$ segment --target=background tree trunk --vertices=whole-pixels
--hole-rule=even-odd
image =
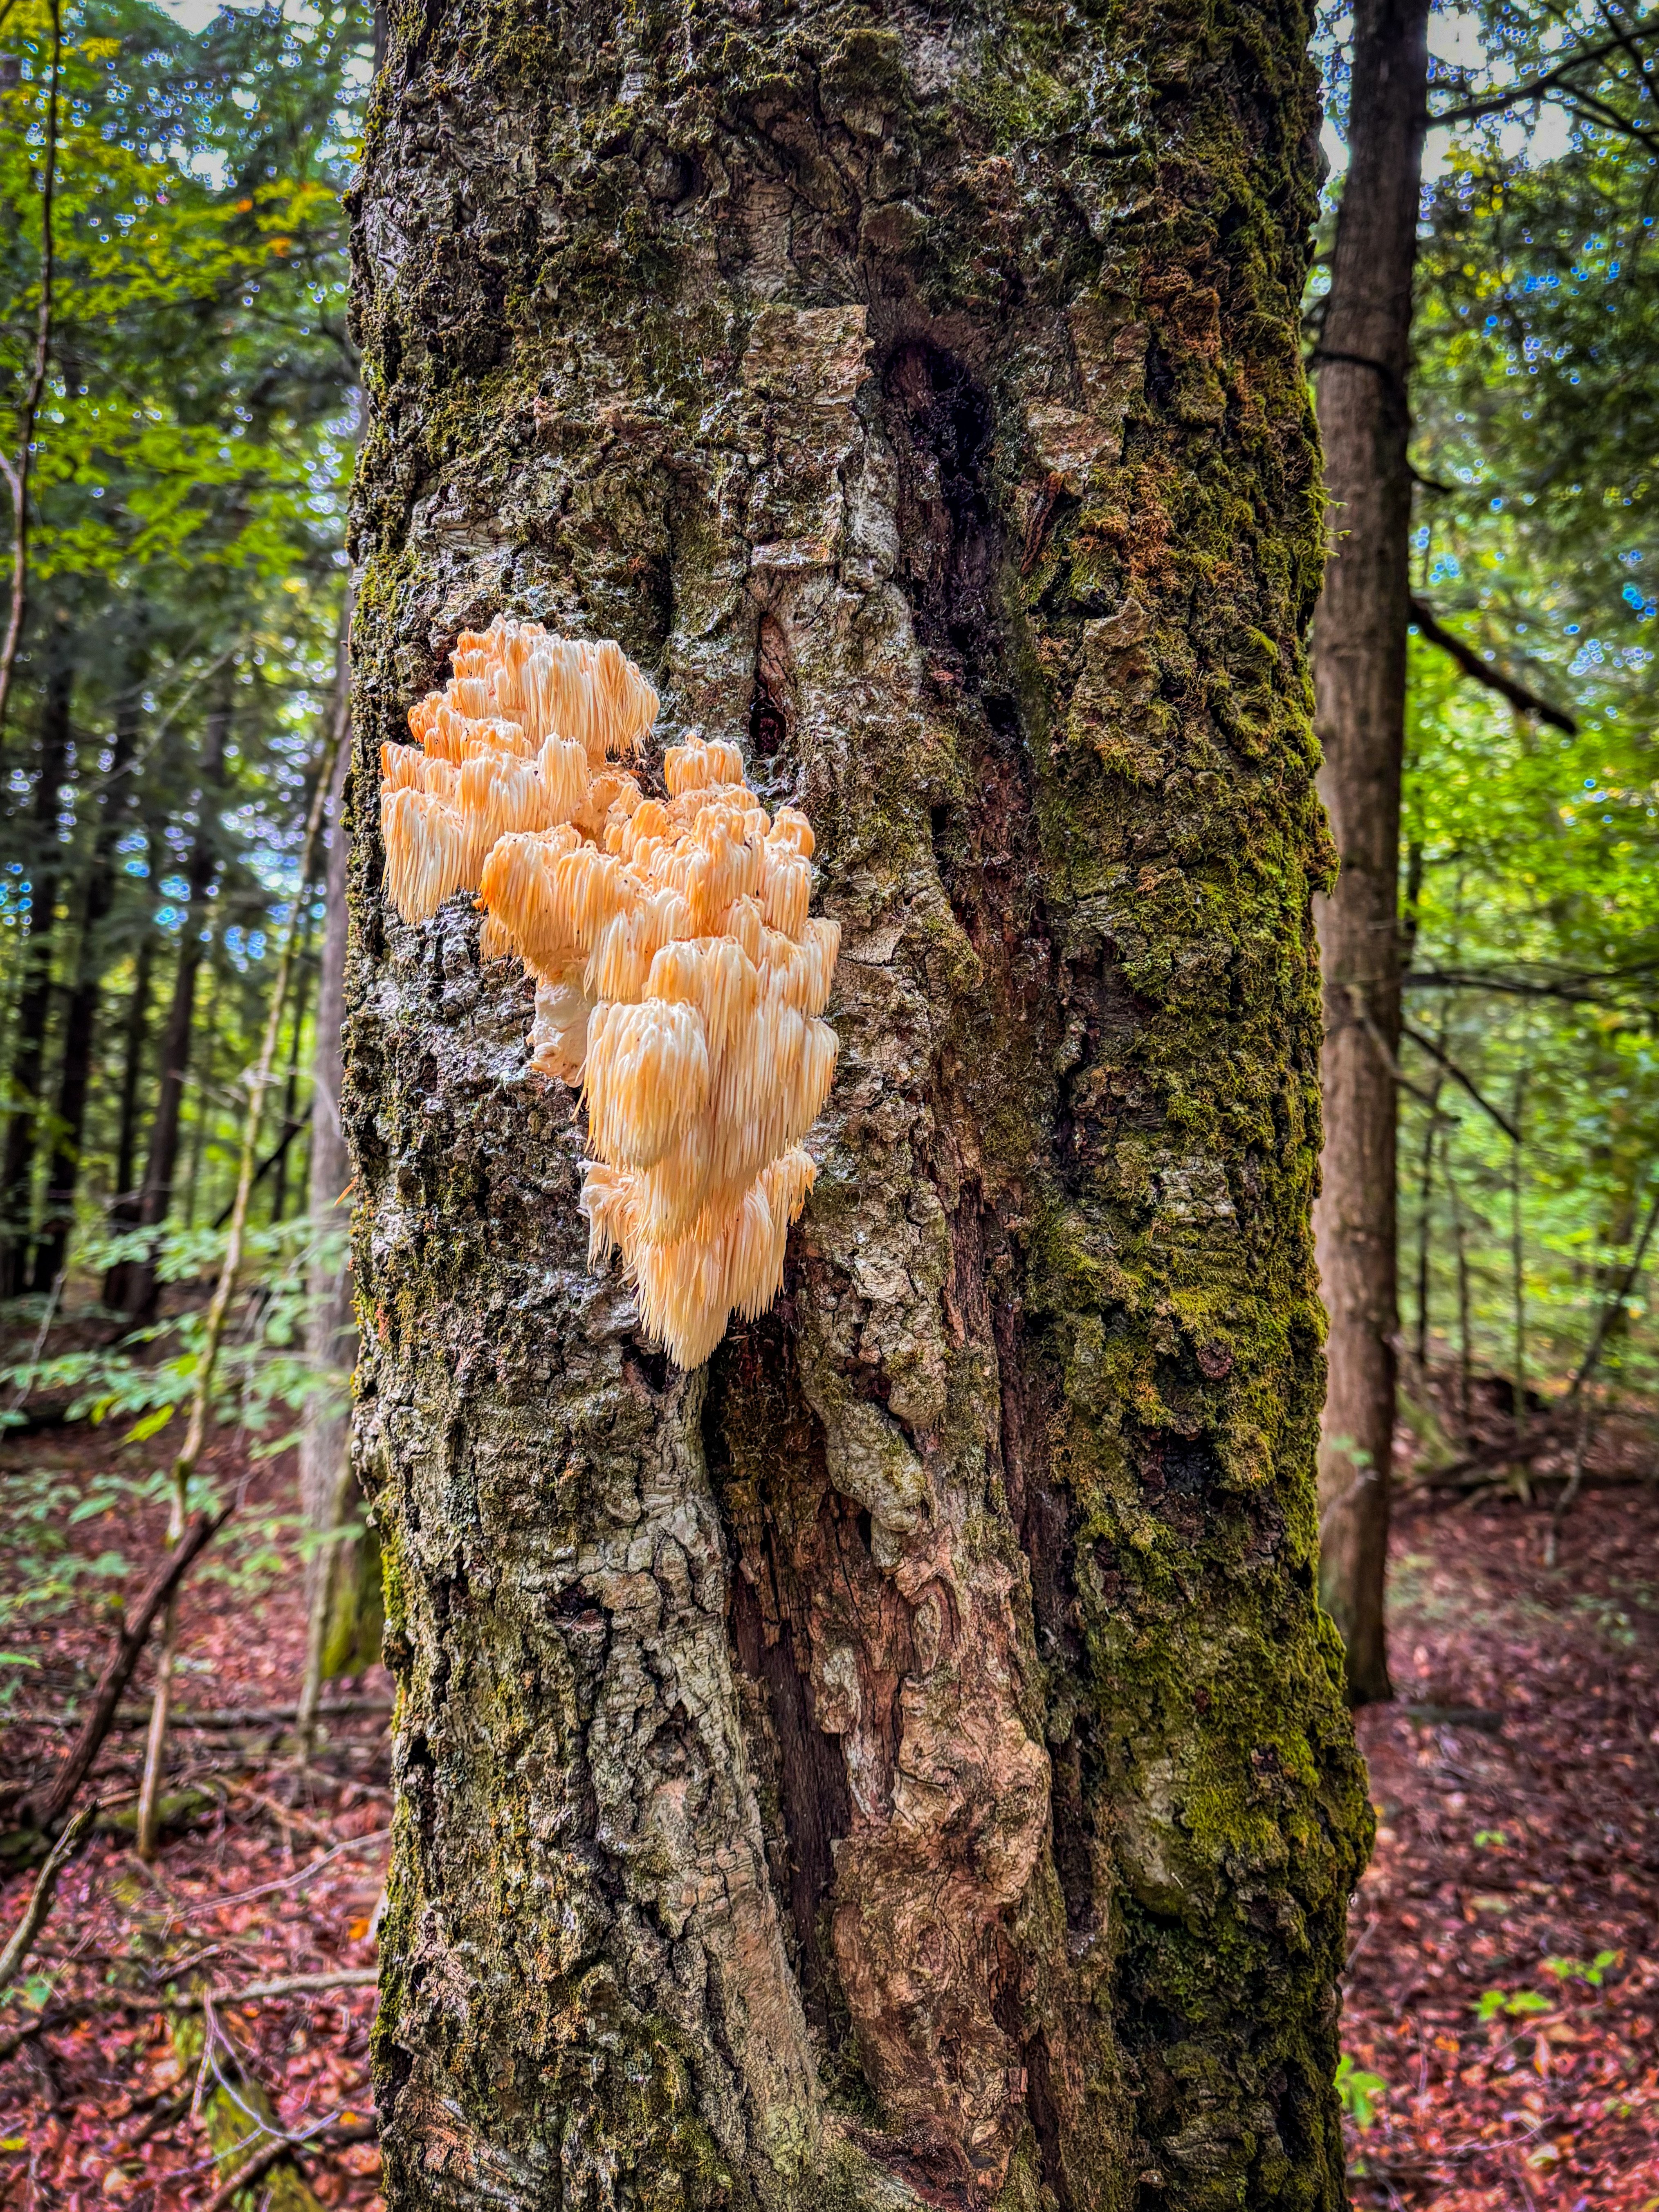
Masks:
[[[352,1176],[340,1111],[347,931],[347,871],[349,842],[343,801],[349,756],[343,744],[337,760],[337,787],[331,801],[314,1050],[309,1188],[310,1255],[308,1261],[309,1352],[314,1364],[343,1382],[356,1363],[356,1346],[347,1235],[349,1208],[341,1202]],[[358,1541],[329,1543],[313,1553],[307,1564],[308,1687],[375,1662],[380,1644],[380,1565],[378,1543],[372,1530]],[[301,1511],[313,1533],[331,1539],[341,1527],[351,1499],[349,1400],[343,1389],[337,1396],[307,1401],[300,1455]],[[345,682],[345,652],[342,643],[340,681]]]
[[[140,729],[146,656],[141,647],[128,655],[126,690],[118,703],[109,768],[103,779],[81,889],[75,968],[64,1020],[56,1111],[44,1213],[31,1263],[31,1287],[49,1293],[65,1260],[73,1230],[101,989],[109,950],[103,933],[116,892],[119,838],[133,808],[132,767]]]
[[[60,614],[52,632],[50,667],[42,704],[31,820],[28,926],[21,959],[19,993],[14,1020],[9,1080],[10,1107],[0,1160],[0,1300],[15,1296],[27,1286],[36,1163],[47,1119],[42,1110],[46,1037],[53,993],[53,952],[64,852],[58,827],[70,745],[75,650],[66,617]]]
[[[1309,896],[1321,857],[1303,635],[1320,576],[1318,470],[1297,345],[1317,111],[1302,16],[1213,3],[1088,33],[1000,4],[928,20],[895,5],[500,17],[441,1],[395,20],[357,201],[358,319],[373,407],[358,492],[357,740],[345,1113],[358,1172],[359,1454],[385,1549],[399,1804],[375,2051],[391,2205],[1000,2203],[1028,2208],[1339,2206],[1344,2160],[1332,2083],[1344,1912],[1370,1822],[1333,1634],[1316,1607],[1312,1465],[1322,1377],[1309,1219],[1318,1133],[1318,1012]],[[411,930],[381,898],[377,758],[467,626],[505,611],[623,642],[664,689],[665,722],[738,740],[768,803],[799,799],[818,828],[823,902],[846,932],[835,1001],[842,1057],[781,1305],[687,1377],[641,1340],[627,1285],[586,1267],[580,1105],[527,1070],[529,989],[507,963],[483,968],[468,899]]]
[[[181,1110],[195,1031],[195,1000],[219,863],[218,796],[232,711],[234,671],[227,667],[218,696],[205,718],[197,819],[186,872],[189,898],[180,931],[172,994],[161,1041],[159,1073],[143,1179],[134,1206],[113,1210],[115,1227],[164,1228],[171,1207],[178,1158]],[[158,1294],[154,1246],[143,1256],[118,1263],[105,1279],[104,1303],[138,1326],[154,1320]]]
[[[1351,161],[1339,210],[1331,283],[1318,349],[1318,413],[1334,536],[1315,632],[1316,720],[1325,757],[1320,781],[1340,860],[1334,889],[1315,901],[1323,972],[1325,1145],[1316,1222],[1319,1269],[1329,1320],[1329,1377],[1320,1449],[1321,1593],[1345,1640],[1350,1696],[1357,1704],[1389,1697],[1383,1603],[1397,1364],[1396,1102],[1395,1076],[1401,1033],[1399,839],[1410,592],[1409,337],[1426,91],[1426,0],[1360,0],[1356,9],[1348,140]]]

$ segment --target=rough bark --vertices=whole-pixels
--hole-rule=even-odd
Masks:
[[[1357,1704],[1389,1697],[1383,1601],[1397,1365],[1396,1096],[1395,1077],[1401,1033],[1399,837],[1410,599],[1409,335],[1426,88],[1426,0],[1360,0],[1355,16],[1347,173],[1338,216],[1330,289],[1318,347],[1318,410],[1334,538],[1314,638],[1317,725],[1325,759],[1319,780],[1340,860],[1334,887],[1315,902],[1324,980],[1324,1152],[1315,1230],[1328,1322],[1329,1378],[1320,1449],[1321,1593],[1345,1640],[1350,1695]]]
[[[204,956],[219,860],[219,829],[216,809],[233,706],[228,674],[205,720],[195,829],[185,872],[188,890],[160,1059],[143,1179],[132,1206],[113,1210],[112,1226],[159,1230],[165,1224],[171,1206],[177,1167],[182,1102],[195,1036],[196,988]],[[154,1319],[159,1292],[153,1248],[138,1257],[118,1263],[105,1278],[104,1303],[141,1326]]]
[[[132,809],[131,769],[139,732],[143,661],[136,655],[128,663],[126,689],[118,705],[109,765],[102,781],[92,841],[82,880],[75,967],[63,1027],[57,1099],[43,1217],[31,1261],[31,1287],[49,1292],[63,1266],[74,1223],[102,982],[109,953],[103,930],[115,899],[119,837]]]
[[[1222,1],[1124,15],[731,2],[683,15],[434,5],[395,17],[356,208],[357,313],[373,406],[359,486],[353,898],[344,1110],[358,1172],[359,1455],[385,1550],[399,1802],[375,2051],[391,2205],[1338,2206],[1344,2165],[1331,2084],[1343,1917],[1369,1819],[1332,1633],[1316,1607],[1312,1465],[1322,1373],[1309,1219],[1318,1133],[1318,1023],[1310,893],[1322,856],[1304,639],[1321,559],[1316,459],[1297,343],[1316,118],[1303,17]],[[839,1072],[780,1307],[685,1377],[641,1339],[627,1285],[586,1268],[580,1104],[527,1071],[528,989],[507,963],[483,968],[469,901],[409,929],[381,897],[377,757],[466,626],[502,610],[624,643],[664,690],[665,722],[736,739],[770,800],[800,799],[819,830],[823,904],[842,922]]]
[[[22,952],[9,1074],[9,1107],[0,1169],[0,1299],[15,1296],[26,1288],[36,1163],[46,1118],[42,1109],[46,1039],[53,993],[52,963],[64,855],[59,823],[70,738],[70,711],[75,670],[68,630],[62,621],[54,628],[38,740],[35,783],[30,813],[33,850],[30,857],[28,924]]]

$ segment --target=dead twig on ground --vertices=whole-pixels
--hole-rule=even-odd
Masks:
[[[87,1836],[97,1808],[87,1808],[71,1820],[54,1844],[40,1870],[24,1914],[0,1955],[0,1990],[9,1987],[18,1975],[49,1913],[59,1875]]]
[[[0,2038],[0,2062],[7,2060],[28,2040],[100,2014],[119,2013],[139,2016],[202,2011],[209,2003],[224,2008],[338,1989],[374,1986],[379,1980],[379,1969],[371,1967],[276,1978],[247,1984],[240,1990],[187,1993],[173,1996],[150,1996],[134,1992],[104,1990],[91,1997],[73,2000],[39,2015]]]

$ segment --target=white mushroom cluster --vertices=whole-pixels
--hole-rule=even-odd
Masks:
[[[786,807],[773,820],[747,786],[737,748],[691,737],[665,754],[665,797],[649,797],[618,761],[631,756],[656,719],[657,695],[614,643],[582,644],[498,617],[487,632],[461,634],[449,684],[410,710],[414,745],[383,745],[381,809],[390,896],[406,921],[423,921],[453,892],[472,888],[486,910],[485,956],[516,953],[537,981],[532,1065],[586,1092],[593,1159],[584,1164],[591,1265],[620,1248],[647,1328],[687,1370],[708,1358],[735,1310],[746,1320],[767,1310],[781,1288],[786,1235],[812,1185],[813,1164],[800,1144],[828,1099],[837,1042],[823,1018],[838,951],[838,925],[809,917],[813,835],[803,814]]]

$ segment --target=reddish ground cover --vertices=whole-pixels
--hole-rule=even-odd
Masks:
[[[1354,1917],[1343,2039],[1371,2124],[1351,2130],[1357,2203],[1456,2212],[1659,2212],[1659,1495],[1627,1486],[1589,1491],[1567,1525],[1560,1565],[1540,1565],[1547,1516],[1511,1501],[1410,1505],[1397,1518],[1394,1589],[1396,1705],[1360,1716],[1382,1828]],[[317,1763],[297,1778],[277,1729],[176,1735],[169,1789],[200,1793],[147,1871],[118,1833],[101,1836],[67,1874],[22,1995],[0,2008],[0,2205],[203,2212],[222,2185],[196,2094],[216,2086],[198,2059],[181,2066],[164,2012],[124,2009],[207,1976],[215,1991],[219,2073],[264,2085],[283,2128],[304,2140],[237,2203],[279,2212],[300,2173],[328,2206],[378,2207],[378,2152],[356,2135],[369,2109],[367,2044],[374,1992],[362,1985],[236,2002],[251,1983],[371,1967],[390,1806],[384,1722],[371,1716],[335,1722]],[[296,1693],[302,1637],[297,1571],[289,1564],[258,1588],[255,1571],[193,1585],[185,1601],[182,1702],[196,1708],[282,1705]],[[0,1777],[48,1772],[65,1739],[52,1721],[102,1662],[111,1626],[88,1605],[38,1637],[43,1667],[22,1684],[0,1755]],[[120,1730],[97,1770],[98,1796],[118,1816],[136,1790],[141,1730]],[[290,1476],[280,1462],[258,1472],[244,1510],[246,1529],[283,1505]],[[53,1449],[66,1468],[97,1458],[96,1436],[68,1432]],[[0,1892],[0,1924],[15,1923],[32,1877],[12,1872]],[[130,1557],[148,1560],[161,1536],[146,1521],[121,1531]]]
[[[1559,1566],[1541,1565],[1548,1515],[1513,1501],[1408,1508],[1396,1522],[1392,1588],[1395,1704],[1359,1716],[1380,1820],[1377,1848],[1354,1915],[1342,2041],[1358,2069],[1386,2082],[1370,2128],[1352,2130],[1354,2197],[1359,2204],[1433,2208],[1433,2212],[1659,2212],[1659,1498],[1648,1487],[1590,1490],[1565,1524]]]
[[[23,2001],[0,2008],[0,2054],[41,2016],[61,2022],[27,2037],[0,2063],[0,2203],[30,2208],[132,2205],[141,2212],[193,2212],[268,2139],[254,2118],[226,2133],[221,2094],[220,2165],[200,2114],[221,2084],[263,2086],[282,2129],[303,2141],[234,2200],[240,2211],[292,2207],[301,2177],[324,2205],[378,2208],[379,2150],[362,2136],[372,2111],[367,2057],[374,1991],[359,1985],[236,2002],[237,1993],[258,1982],[374,1967],[373,1917],[383,1883],[390,1808],[385,1719],[371,1714],[331,1720],[317,1757],[301,1778],[284,1755],[283,1729],[175,1732],[167,1788],[185,1802],[153,1869],[143,1869],[121,1832],[100,1835],[64,1876],[52,1917],[28,1968]],[[304,1620],[289,1531],[270,1526],[292,1496],[292,1468],[280,1461],[255,1471],[226,1550],[185,1591],[178,1700],[187,1711],[291,1705],[298,1692]],[[13,1714],[56,1716],[97,1672],[112,1640],[109,1621],[90,1603],[17,1644],[43,1661],[17,1689]],[[131,1812],[142,1761],[143,1727],[125,1726],[112,1736],[94,1778],[97,1796],[116,1819]],[[48,1773],[67,1740],[60,1729],[13,1718],[0,1751],[0,1776],[15,1780]],[[166,2011],[126,2009],[207,1982],[214,1994],[215,2039],[200,2057],[202,2014],[191,2015],[181,2063]],[[147,1563],[161,1550],[161,1517],[146,1512],[136,1524],[92,1526],[89,1548],[118,1540],[127,1558]],[[96,1432],[66,1432],[49,1447],[56,1465],[92,1468],[109,1447]],[[5,1877],[0,1923],[15,1925],[33,1877],[27,1871]],[[389,1699],[389,1682],[332,1685],[331,1690]],[[40,1443],[5,1448],[11,1466],[46,1455]],[[151,1677],[146,1660],[128,1702],[142,1705]],[[289,1559],[274,1575],[259,1571],[258,1551]],[[219,1462],[225,1483],[246,1472]]]

